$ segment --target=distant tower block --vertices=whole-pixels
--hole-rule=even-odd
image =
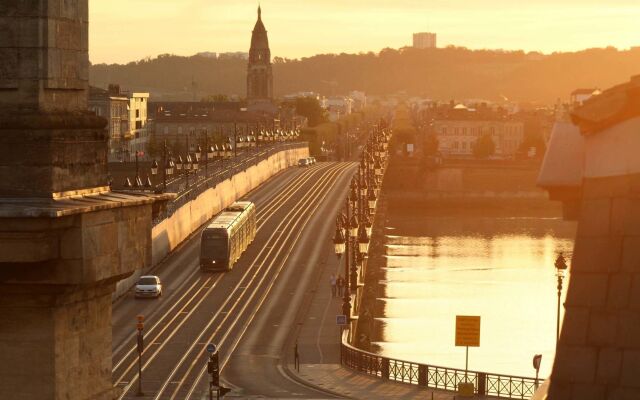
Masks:
[[[271,60],[267,32],[261,18],[261,8],[258,6],[258,18],[252,33],[247,75],[247,99],[249,103],[266,102],[271,102],[273,95],[273,81]]]
[[[436,33],[424,32],[418,33],[413,33],[413,47],[422,49],[429,48],[437,48],[436,41],[437,37]]]

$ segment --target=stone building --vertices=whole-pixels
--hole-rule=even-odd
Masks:
[[[148,135],[149,133],[147,128],[148,116],[147,118],[149,93],[137,92],[133,92],[129,94],[129,131],[126,137],[125,145],[122,150],[124,153],[124,158],[131,160],[134,156],[136,151],[144,155],[149,138]]]
[[[98,116],[108,119],[109,123],[106,129],[109,134],[109,161],[129,161],[134,158],[137,151],[144,157],[149,138],[148,123],[148,103],[149,93],[120,91],[120,85],[110,84],[107,90],[91,87],[88,100],[89,110],[93,112]]]
[[[538,183],[549,191],[550,198],[565,203],[566,216],[578,219],[578,224],[561,334],[550,380],[548,400],[631,400],[640,398],[640,291],[640,172],[640,76],[635,76],[628,82],[609,89],[587,100],[569,114],[571,121],[564,122],[553,131]]]
[[[494,156],[500,158],[511,158],[515,156],[524,139],[524,122],[505,115],[490,111],[478,111],[474,109],[470,109],[462,105],[457,105],[452,109],[437,116],[433,123],[432,129],[438,137],[439,151],[446,157],[471,157],[473,153],[473,148],[478,138],[484,135],[490,135],[495,145],[495,151]]]
[[[108,91],[106,90],[94,87],[90,87],[88,103],[90,111],[94,112],[97,116],[105,118],[108,120],[107,128],[109,140],[109,154],[108,156],[110,161],[121,160],[120,150],[123,142],[128,135],[129,129],[129,99],[127,93],[121,93],[119,85],[109,85]]]
[[[269,130],[279,128],[279,121],[270,114],[247,111],[239,102],[218,103],[204,102],[158,102],[153,104],[152,122],[153,130],[157,140],[183,140],[187,134],[200,134],[204,132],[221,140],[231,137],[235,134],[244,135],[262,130]]]
[[[261,18],[261,8],[258,6],[258,17],[252,33],[247,72],[247,100],[250,106],[260,103],[264,103],[271,104],[273,97],[273,80],[270,49],[268,39],[267,32]]]

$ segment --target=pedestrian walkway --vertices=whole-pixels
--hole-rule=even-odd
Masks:
[[[309,383],[342,395],[346,398],[377,400],[395,399],[448,400],[456,399],[453,392],[436,391],[413,385],[385,381],[367,375],[361,374],[337,364],[302,364],[300,370],[299,377]],[[478,396],[472,399],[480,399]]]
[[[453,400],[458,398],[454,392],[429,389],[413,385],[384,380],[356,372],[340,365],[340,329],[336,324],[336,315],[341,314],[342,299],[333,295],[330,277],[344,274],[344,265],[339,266],[335,257],[329,257],[318,267],[323,269],[316,288],[312,289],[313,297],[303,318],[297,338],[298,348],[300,356],[300,372],[295,371],[292,359],[288,367],[295,378],[315,387],[330,391],[339,397],[370,400],[383,399],[416,399]],[[490,397],[472,397],[476,400],[487,399]],[[327,254],[331,254],[331,249],[327,249]]]

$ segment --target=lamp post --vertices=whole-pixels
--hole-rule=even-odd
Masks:
[[[356,293],[357,287],[357,260],[358,262],[357,254],[358,248],[354,245],[357,241],[359,223],[358,218],[358,212],[357,208],[358,204],[358,194],[356,181],[354,178],[351,183],[351,188],[347,203],[347,209],[350,206],[352,212],[348,220],[348,241],[351,252],[351,267],[350,274],[346,275],[344,279],[349,279],[350,283],[350,289],[352,293]]]
[[[166,192],[167,184],[167,176],[173,174],[173,161],[168,158],[168,154],[166,139],[163,142],[163,157],[162,161],[163,169],[163,192]],[[159,169],[159,165],[155,159],[152,165],[151,171],[152,175],[156,175]]]
[[[190,187],[189,186],[189,174],[192,167],[192,161],[191,154],[187,153],[185,162],[183,166],[183,170],[185,174],[186,180],[186,188]]]
[[[342,254],[345,254],[345,277],[348,276],[349,266],[347,241],[343,232],[342,223],[342,215],[337,217],[336,222],[336,229],[333,240],[335,252],[338,259],[339,264]],[[350,299],[349,287],[347,284],[344,289],[342,308],[342,312],[350,321],[350,312],[351,308]]]
[[[556,269],[557,283],[557,316],[556,339],[556,353],[559,340],[560,328],[560,315],[561,297],[563,281],[567,267],[566,262],[561,252],[556,259],[554,265]]]

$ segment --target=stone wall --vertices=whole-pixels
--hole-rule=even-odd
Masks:
[[[281,151],[229,179],[222,182],[206,191],[174,212],[172,216],[162,221],[151,229],[152,238],[151,267],[158,265],[164,258],[180,244],[223,209],[255,188],[277,173],[291,166],[297,165],[297,161],[301,158],[308,157],[308,147]],[[146,272],[151,268],[139,268],[132,276],[118,283],[114,297],[118,297],[125,293],[135,282],[141,274]]]
[[[638,375],[640,368],[640,200],[637,196],[640,192],[640,174],[614,177],[584,179],[583,197],[565,307],[565,315],[558,349],[552,374],[549,399],[587,400],[592,399],[636,399],[640,390]]]

